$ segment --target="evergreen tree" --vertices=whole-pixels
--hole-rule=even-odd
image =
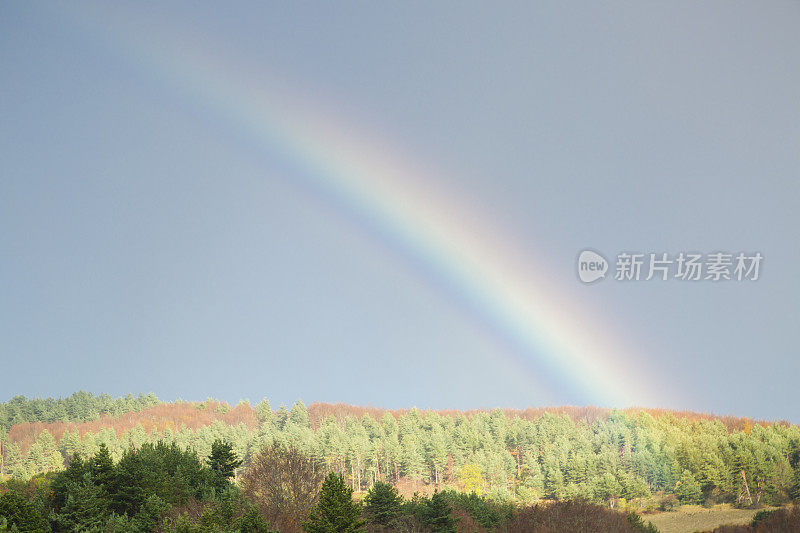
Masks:
[[[65,504],[55,519],[58,531],[78,532],[83,531],[89,531],[101,528],[108,515],[108,503],[100,487],[91,483],[80,484],[70,483],[67,487],[67,496]]]
[[[51,530],[47,520],[39,513],[34,505],[22,496],[12,492],[0,495],[0,531],[5,530],[35,533],[49,533]]]
[[[365,513],[372,524],[384,526],[388,526],[392,521],[398,517],[401,511],[402,498],[398,493],[397,489],[391,485],[379,481],[374,484],[367,494],[364,500],[364,505]]]
[[[289,414],[289,421],[299,426],[304,427],[310,427],[310,422],[307,410],[305,404],[301,400],[297,400],[297,401],[292,407]]]
[[[216,440],[212,443],[211,452],[207,460],[208,465],[213,472],[218,476],[219,480],[220,486],[224,486],[228,479],[234,477],[235,471],[242,463],[238,458],[233,450],[233,446],[228,441]]]
[[[800,465],[794,472],[793,483],[790,493],[790,496],[795,503],[800,503]]]
[[[107,446],[105,444],[101,444],[98,451],[88,462],[88,468],[93,480],[95,484],[105,487],[107,491],[113,481],[114,471],[114,464]]]
[[[77,430],[72,431],[67,430],[63,435],[59,443],[59,448],[65,458],[70,458],[80,451],[82,446],[80,436]]]
[[[408,434],[403,437],[401,443],[403,467],[406,475],[416,482],[425,479],[427,470],[425,462],[424,450],[417,436],[413,434]]]
[[[363,527],[363,523],[360,518],[361,511],[358,505],[352,499],[352,490],[345,482],[342,476],[331,472],[323,483],[320,494],[320,499],[317,506],[312,512],[308,520],[305,524],[305,528],[308,533],[349,533],[361,531]]]
[[[682,503],[700,503],[702,500],[702,495],[701,486],[689,470],[684,470],[680,481],[675,491],[678,498]]]
[[[445,493],[440,492],[436,492],[427,503],[421,511],[420,516],[421,521],[430,528],[435,533],[456,533],[457,529],[457,520],[452,517],[452,507],[448,501]]]
[[[272,421],[273,413],[269,401],[265,398],[255,406],[255,412],[256,416],[261,423],[267,423]]]
[[[289,413],[286,408],[285,405],[281,405],[278,410],[276,414],[273,418],[273,423],[278,430],[283,430],[289,418]]]

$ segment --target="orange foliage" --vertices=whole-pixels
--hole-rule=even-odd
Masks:
[[[201,404],[194,402],[163,403],[138,412],[128,412],[116,418],[105,416],[93,421],[83,422],[54,422],[50,423],[40,422],[15,424],[9,431],[9,440],[18,443],[25,453],[43,430],[48,430],[58,442],[65,432],[77,430],[82,438],[87,432],[96,433],[103,429],[113,429],[120,440],[127,432],[141,425],[146,432],[162,432],[167,428],[174,431],[184,428],[195,430],[209,425],[218,420],[228,425],[237,425],[242,423],[252,429],[258,425],[254,410],[246,405],[240,405],[224,413],[218,412],[217,407],[230,407],[222,402],[204,402],[205,408],[198,408]]]
[[[123,439],[126,433],[140,425],[148,432],[163,432],[167,427],[174,432],[183,428],[195,430],[219,421],[229,425],[243,424],[252,430],[259,425],[254,410],[249,404],[241,403],[232,408],[224,402],[210,400],[205,402],[184,402],[164,403],[136,412],[128,412],[116,418],[105,416],[96,420],[82,423],[42,422],[16,424],[9,430],[9,440],[18,443],[23,451],[27,451],[42,431],[48,430],[58,442],[66,431],[78,431],[82,438],[88,432],[96,433],[103,429],[114,429],[118,438]],[[367,414],[379,421],[387,412],[397,418],[408,413],[408,409],[393,410],[336,403],[311,403],[307,409],[312,428],[317,429],[324,419],[332,415],[337,421],[349,417],[361,418]],[[601,419],[606,419],[613,413],[610,409],[591,406],[557,406],[520,409],[502,409],[506,416],[534,420],[547,412],[558,415],[565,415],[574,421],[584,421],[589,424]],[[672,411],[665,409],[630,408],[621,411],[631,416],[644,412],[656,418],[667,414],[690,422],[719,420],[730,431],[750,431],[754,424],[769,425],[770,422],[752,420],[744,418],[686,411]],[[462,414],[468,417],[490,410],[439,410],[435,412],[443,416],[455,417]],[[788,425],[787,421],[778,423]]]
[[[550,406],[548,407],[534,407],[523,409],[500,409],[508,417],[518,416],[523,419],[532,421],[547,413],[558,415],[565,415],[575,422],[584,421],[590,425],[599,420],[606,420],[612,413],[613,409],[591,406]],[[655,408],[634,408],[619,410],[630,416],[635,416],[643,412],[649,414],[655,418],[668,414],[680,419],[685,419],[691,422],[719,420],[729,432],[748,431],[755,423],[764,426],[773,424],[767,421],[755,421],[747,418],[686,411],[678,411]],[[346,404],[312,403],[307,408],[312,427],[317,429],[325,418],[332,416],[338,420],[351,416],[361,419],[366,413],[375,419],[379,419],[388,412],[397,418],[408,413],[409,409],[392,410],[372,407],[354,406]],[[479,413],[491,412],[491,409],[473,409],[471,410],[431,410],[442,416],[455,417],[461,415],[472,417]],[[787,421],[780,421],[779,424],[789,425]],[[422,413],[431,412],[423,409]]]

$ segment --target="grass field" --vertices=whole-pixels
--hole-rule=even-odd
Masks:
[[[691,533],[699,531],[709,531],[721,525],[730,524],[748,524],[758,510],[737,509],[725,504],[708,508],[704,508],[700,506],[683,506],[679,510],[648,515],[644,515],[644,519],[650,521],[658,528],[661,533]]]

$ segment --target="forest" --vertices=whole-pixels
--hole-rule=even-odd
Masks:
[[[118,398],[81,392],[64,399],[28,399],[18,396],[0,405],[0,518],[12,508],[40,518],[40,531],[206,531],[215,531],[214,520],[232,524],[230,531],[339,531],[307,522],[324,502],[345,509],[352,503],[353,530],[533,531],[537,522],[546,530],[547,515],[618,521],[600,529],[612,531],[652,531],[638,515],[688,504],[712,505],[723,502],[742,507],[789,504],[800,499],[800,427],[784,422],[767,422],[697,413],[639,409],[619,410],[567,407],[519,410],[455,411],[388,410],[341,405],[296,403],[275,409],[264,399],[254,406],[245,401],[233,406],[218,400],[161,402],[153,394]],[[392,527],[370,515],[369,506],[376,499],[390,502]],[[299,505],[297,512],[285,514],[292,505]]]

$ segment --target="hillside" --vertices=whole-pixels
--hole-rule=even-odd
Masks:
[[[478,492],[521,501],[582,497],[614,505],[618,502],[643,508],[667,507],[680,503],[785,503],[798,494],[800,475],[800,428],[784,422],[774,423],[696,413],[641,409],[617,411],[592,407],[559,407],[518,410],[450,411],[391,410],[335,404],[296,404],[274,410],[265,399],[254,407],[244,401],[235,406],[218,401],[164,403],[151,396],[117,398],[78,393],[66,399],[30,400],[19,397],[0,405],[0,422],[7,424],[2,430],[2,476],[26,479],[40,473],[62,469],[74,454],[92,455],[105,443],[114,458],[120,458],[125,450],[164,440],[206,456],[214,439],[226,439],[246,462],[258,450],[274,442],[293,446],[324,464],[326,468],[342,473],[356,492],[365,490],[376,480],[386,480],[409,492],[448,488]]]

